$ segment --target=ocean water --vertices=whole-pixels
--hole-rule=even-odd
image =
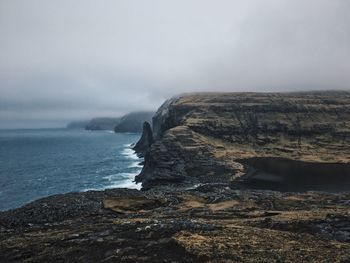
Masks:
[[[0,130],[0,211],[18,207],[37,199],[55,194],[77,191],[98,190],[120,187],[134,188],[139,189],[140,185],[133,182],[134,178],[141,170],[140,160],[130,146],[140,138],[140,134],[116,134],[112,132],[59,129],[34,129],[32,130]]]

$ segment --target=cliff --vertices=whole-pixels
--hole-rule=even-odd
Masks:
[[[143,127],[143,123],[146,121],[150,123],[152,122],[152,117],[154,114],[154,112],[133,112],[126,115],[121,118],[119,123],[114,127],[114,131],[117,133],[121,132],[136,132],[134,133],[142,132]]]
[[[113,132],[114,127],[120,122],[121,118],[115,118],[101,117],[99,118],[94,118],[89,121],[85,127],[86,130],[112,130]]]
[[[139,140],[135,145],[133,148],[133,149],[137,154],[140,157],[145,157],[146,153],[147,155],[148,150],[154,142],[152,130],[150,125],[146,120],[143,125],[143,129],[141,138]]]
[[[278,93],[206,93],[186,94],[166,101],[159,109],[153,119],[153,136],[155,141],[148,150],[143,171],[136,180],[142,182],[145,189],[155,186],[174,185],[178,186],[214,182],[245,182],[254,180],[258,183],[282,181],[286,184],[294,179],[283,174],[292,167],[297,173],[315,177],[322,170],[320,189],[331,183],[336,189],[342,180],[345,188],[350,186],[350,92],[328,92]],[[311,179],[311,187],[313,178],[304,178],[306,186]]]

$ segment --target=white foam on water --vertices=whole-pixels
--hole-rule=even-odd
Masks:
[[[140,161],[134,162],[127,167],[130,168],[138,168],[142,169],[143,165],[139,163],[141,163],[141,159]]]
[[[133,181],[123,181],[125,182],[113,184],[109,186],[106,188],[104,189],[119,188],[124,188],[135,189],[140,190],[142,187],[141,183],[136,183]]]
[[[86,188],[82,190],[81,191],[81,192],[94,191],[101,191],[107,188],[103,187],[100,187],[98,188]]]
[[[138,157],[134,150],[131,148],[133,144],[125,144],[124,146],[125,148],[121,151],[121,155],[129,159],[136,160],[127,167],[130,168],[138,168],[137,171],[127,173],[127,172],[115,174],[103,177],[106,179],[110,181],[111,183],[110,185],[106,187],[106,189],[113,188],[127,188],[136,189],[140,190],[142,186],[141,187],[141,183],[135,183],[135,176],[137,176],[141,171],[143,166],[141,165],[142,159]],[[126,180],[121,181],[120,178],[124,179]]]
[[[119,179],[120,181],[121,177],[123,179],[130,179],[130,178],[134,179],[134,177],[139,173],[135,173],[135,172],[133,173],[121,173],[113,174],[106,176],[103,177],[103,179],[105,179],[109,181],[112,181],[116,179],[118,180]]]
[[[139,174],[139,172],[135,173],[123,173],[113,174],[108,176],[102,177],[112,183],[106,187],[105,188],[105,189],[116,188],[127,188],[136,189],[140,190],[142,186],[141,187],[141,183],[136,183],[134,182],[135,176]],[[120,179],[126,179],[122,181]]]
[[[127,188],[140,190],[142,186],[141,183],[137,183],[134,181],[136,176],[141,172],[143,166],[139,164],[144,160],[138,157],[133,149],[129,148],[133,145],[131,144],[125,144],[124,146],[125,148],[121,151],[121,155],[127,159],[134,160],[127,168],[139,168],[133,172],[127,172],[112,174],[102,177],[104,180],[108,181],[108,185],[103,186],[95,188],[87,188],[81,191],[89,191],[93,190],[98,191],[106,189],[119,188]]]
[[[121,155],[125,156],[126,158],[134,160],[138,160],[140,159],[137,155],[133,149],[129,148],[126,148],[121,151]]]

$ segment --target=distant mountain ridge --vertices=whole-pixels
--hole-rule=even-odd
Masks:
[[[85,129],[86,126],[89,122],[89,120],[84,120],[82,121],[73,121],[67,124],[66,128],[69,129]]]
[[[116,125],[120,122],[121,118],[119,117],[115,118],[103,117],[98,117],[100,118],[95,118],[91,119],[85,127],[86,130],[113,130]]]
[[[154,114],[154,112],[133,112],[126,115],[121,118],[119,123],[115,126],[114,130],[116,133],[129,132],[142,132],[143,124],[146,121],[150,123],[152,123],[152,118]]]
[[[154,114],[154,112],[148,111],[140,111],[138,112],[132,112],[120,117],[98,117],[83,121],[75,121],[68,123],[66,127],[69,129],[74,129],[97,130],[107,130],[114,131],[118,133],[129,132],[142,132],[143,123],[146,121],[152,124],[152,117]]]

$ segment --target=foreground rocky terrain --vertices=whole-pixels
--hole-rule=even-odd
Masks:
[[[350,262],[350,194],[323,194],[311,192],[301,194],[232,189],[227,185],[208,184],[191,190],[168,191],[109,190],[98,192],[75,193],[55,196],[43,199],[18,209],[0,214],[0,262]]]
[[[314,92],[276,94],[240,93],[190,94],[171,99],[160,108],[153,119],[153,128],[146,122],[141,139],[134,147],[138,154],[145,157],[143,172],[136,179],[143,183],[143,191],[120,189],[63,194],[44,198],[20,208],[0,213],[0,262],[350,262],[350,92]]]

